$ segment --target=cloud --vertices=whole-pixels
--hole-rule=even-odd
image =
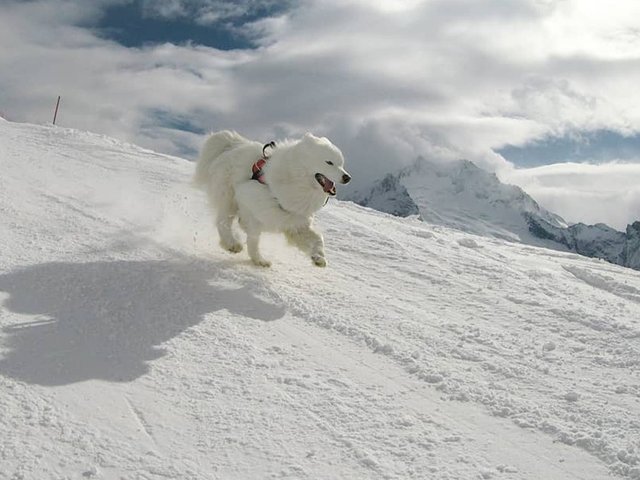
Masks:
[[[269,13],[279,12],[288,7],[292,0],[138,0],[141,4],[143,16],[156,17],[170,20],[177,18],[187,18],[204,25],[224,21],[229,21],[244,17],[260,16]]]
[[[172,153],[183,153],[180,143],[158,142],[159,132],[150,135],[149,124],[153,119],[153,111],[161,110],[177,116],[211,118],[233,108],[232,79],[225,72],[245,56],[240,52],[232,53],[197,47],[179,47],[169,44],[143,48],[129,48],[98,38],[88,29],[77,27],[76,23],[87,22],[99,14],[99,10],[86,10],[70,2],[61,2],[56,9],[48,2],[29,2],[5,7],[0,22],[0,44],[13,46],[0,49],[0,65],[3,73],[0,77],[0,107],[10,120],[42,122],[51,121],[55,99],[59,94],[63,97],[58,120],[61,125],[97,131]],[[190,150],[195,150],[200,140],[198,135],[192,134]],[[213,99],[212,105],[203,106],[209,99]],[[18,38],[22,39],[22,44],[15,44]],[[208,113],[198,115],[202,109]]]
[[[640,219],[640,163],[611,163],[595,165],[591,164],[564,163],[527,169],[503,170],[499,176],[504,181],[518,185],[534,197],[542,206],[560,215],[572,224],[580,222],[589,224],[604,223],[623,231],[627,224]]]
[[[496,151],[506,145],[523,145],[549,137],[604,129],[626,135],[640,132],[640,92],[640,33],[636,26],[640,4],[630,0],[611,4],[573,0],[490,0],[479,2],[468,0],[349,0],[261,1],[181,0],[141,1],[145,14],[170,20],[177,17],[216,28],[216,22],[228,22],[258,45],[255,49],[223,51],[196,45],[149,44],[131,49],[99,36],[92,29],[107,8],[125,1],[37,0],[29,2],[5,1],[0,6],[0,110],[11,120],[49,122],[57,94],[63,96],[59,124],[97,131],[170,153],[192,156],[202,141],[201,131],[230,128],[264,141],[309,130],[330,136],[346,153],[355,185],[412,162],[419,155],[446,158],[468,158],[491,170],[504,170],[510,166]]]

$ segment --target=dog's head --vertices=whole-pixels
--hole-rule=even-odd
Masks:
[[[304,159],[305,168],[310,176],[315,182],[318,188],[322,189],[327,195],[336,196],[336,183],[347,184],[351,179],[351,177],[344,168],[344,159],[340,150],[325,137],[320,138],[315,136],[308,132],[296,147],[300,159]]]

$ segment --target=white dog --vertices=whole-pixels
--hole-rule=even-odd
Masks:
[[[341,151],[326,138],[319,138],[308,133],[301,140],[267,144],[263,147],[260,143],[248,140],[235,132],[221,131],[210,135],[204,145],[196,167],[194,184],[207,192],[211,208],[214,212],[221,246],[232,253],[241,252],[242,245],[232,229],[234,219],[238,217],[240,225],[247,235],[247,247],[249,256],[256,265],[268,267],[271,263],[262,257],[259,248],[259,238],[262,231],[283,232],[288,240],[310,256],[314,264],[321,267],[326,266],[323,237],[312,228],[313,216],[326,202],[329,197],[336,195],[335,183],[347,184],[352,178],[344,169],[344,159]]]

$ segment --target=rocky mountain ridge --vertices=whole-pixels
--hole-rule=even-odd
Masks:
[[[529,195],[519,187],[502,183],[497,177],[466,160],[456,162],[440,163],[419,158],[415,164],[394,174],[388,174],[364,192],[357,192],[348,199],[362,205],[402,217],[417,215],[426,222],[448,226],[472,233],[553,248],[565,248],[570,251],[590,257],[600,258],[613,263],[640,270],[640,221],[628,225],[625,232],[618,231],[602,223],[594,225],[576,224],[570,225],[561,217],[543,208]]]

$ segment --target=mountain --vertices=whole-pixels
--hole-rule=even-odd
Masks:
[[[89,132],[0,121],[0,479],[226,479],[282,478],[305,479],[448,479],[545,480],[640,478],[640,387],[637,374],[640,363],[640,276],[636,271],[570,253],[485,237],[410,218],[399,218],[347,202],[333,201],[320,211],[314,224],[325,235],[328,267],[320,270],[278,236],[265,236],[263,252],[274,262],[271,270],[253,267],[244,252],[233,255],[220,249],[204,195],[189,186],[194,164]]]
[[[603,259],[629,268],[640,269],[640,243],[638,239],[639,222],[629,225],[626,232],[620,232],[604,224],[589,225],[579,224],[569,225],[559,216],[545,209],[519,187],[502,183],[496,176],[465,160],[442,163],[419,158],[415,164],[395,174],[389,174],[366,191],[353,194],[349,199],[358,204],[403,217],[414,215],[427,222],[455,228],[476,234],[552,248],[565,248],[578,254]]]
[[[391,214],[395,216],[404,217],[419,214],[420,210],[402,182],[403,176],[399,175],[387,174],[383,179],[375,183],[365,196],[360,197],[356,196],[348,198],[359,204],[373,209]]]

